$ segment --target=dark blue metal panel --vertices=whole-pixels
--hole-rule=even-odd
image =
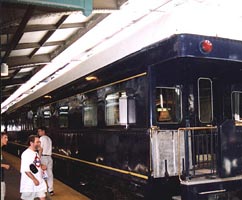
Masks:
[[[205,36],[187,34],[177,35],[178,39],[177,48],[179,57],[193,57],[202,58],[221,59],[231,61],[235,61],[242,62],[242,41],[228,39],[215,37]],[[212,48],[211,52],[205,53],[201,50],[200,45],[203,40],[209,40],[212,44]]]
[[[0,0],[0,2],[15,3],[23,4],[27,4],[39,6],[55,7],[58,8],[74,10],[82,10],[84,15],[88,16],[89,15],[90,15],[92,11],[93,1],[94,0]]]
[[[208,36],[195,35],[191,34],[181,34],[177,35],[172,35],[169,39],[160,41],[160,42],[150,45],[142,50],[149,52],[146,58],[147,62],[153,65],[154,63],[163,62],[173,59],[184,57],[202,58],[218,60],[225,60],[229,61],[242,62],[242,41],[228,39]],[[201,50],[200,43],[205,40],[209,40],[212,44],[212,49],[210,52],[206,53]]]
[[[234,121],[230,120],[226,120],[220,127],[220,145],[221,143],[220,152],[221,156],[219,166],[222,168],[219,171],[221,177],[228,177],[233,176],[240,175],[242,171],[242,127],[240,126],[236,126],[234,125]]]

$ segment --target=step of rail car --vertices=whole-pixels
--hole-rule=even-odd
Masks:
[[[242,179],[242,174],[241,176],[222,178],[217,177],[215,178],[208,178],[204,177],[196,178],[190,180],[184,181],[181,182],[181,189],[182,199],[197,200],[206,199],[212,199],[219,198],[226,199],[229,194],[230,196],[235,194],[235,198],[237,194],[234,193],[234,191],[241,191]]]
[[[174,196],[173,195],[172,200],[181,200],[181,196]]]
[[[195,185],[214,183],[226,182],[233,181],[241,181],[242,179],[242,175],[238,175],[240,176],[232,177],[223,178],[213,177],[204,177],[206,176],[193,178],[190,180],[182,181],[181,184],[183,185],[192,186],[190,185]]]
[[[223,193],[227,191],[225,189],[221,189],[219,190],[209,190],[197,193],[200,195],[205,195],[214,194]]]

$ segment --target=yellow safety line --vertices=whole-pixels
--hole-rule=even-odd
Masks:
[[[76,161],[90,165],[101,168],[105,169],[110,170],[124,174],[134,176],[139,178],[146,179],[147,181],[148,177],[148,176],[132,172],[126,170],[122,170],[117,168],[115,168],[108,166],[91,162],[84,160],[83,160],[76,158],[70,157],[55,153],[53,153],[53,155],[71,160]],[[8,142],[14,144],[15,144],[19,146],[27,147],[28,146],[24,145],[14,142]]]
[[[134,176],[145,179],[148,179],[148,176],[132,172],[115,168],[108,166],[91,162],[88,161],[75,158],[62,155],[56,153],[52,153],[55,155],[59,157],[61,157],[76,161],[80,162],[94,166],[110,170],[125,174]]]

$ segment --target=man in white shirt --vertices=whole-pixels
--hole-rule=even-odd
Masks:
[[[20,187],[21,199],[24,200],[31,200],[37,198],[41,200],[45,200],[47,188],[46,184],[43,178],[43,170],[46,170],[46,166],[42,165],[40,159],[39,155],[37,151],[40,147],[40,140],[38,136],[36,135],[30,135],[28,141],[29,147],[22,153],[21,158],[21,165],[20,169],[21,175]]]
[[[51,156],[52,154],[52,141],[49,136],[46,135],[46,128],[44,127],[39,127],[38,130],[38,135],[40,136],[41,146],[40,151],[39,149],[39,154],[41,157],[41,163],[47,166],[47,171],[48,179],[47,177],[48,190],[50,194],[50,195],[54,195],[53,180],[53,161]]]

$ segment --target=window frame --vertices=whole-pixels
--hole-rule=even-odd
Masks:
[[[68,116],[69,106],[67,105],[59,105],[58,110],[58,125],[60,129],[64,129],[69,128],[69,114]],[[64,111],[61,111],[62,106],[63,107],[67,107],[66,108],[67,111],[64,113],[60,113]],[[63,121],[65,116],[66,119],[67,117],[67,124],[61,123],[61,121]],[[60,118],[63,117],[63,119]]]
[[[214,111],[213,102],[213,83],[211,79],[209,78],[201,77],[197,79],[197,85],[198,95],[197,93],[198,97],[198,118],[201,123],[209,123],[213,122],[214,118],[214,114],[213,109]],[[211,88],[210,86],[211,92],[210,91],[211,99],[210,98],[211,105],[211,120],[209,121],[202,121],[201,118],[201,112],[200,97],[200,91],[199,87],[200,89],[199,84],[200,86],[199,81],[202,80],[209,80],[211,84],[210,83]]]
[[[241,94],[240,96],[242,97],[242,92],[242,91],[241,91],[235,90],[237,91],[232,91],[231,94],[231,109],[232,119],[236,121],[234,122],[237,122],[241,123],[242,121],[242,120],[238,119],[240,120],[236,120],[235,115],[235,111],[234,107],[235,109],[234,105],[233,96],[234,93],[238,93]],[[242,118],[242,113],[239,113],[239,118]]]
[[[156,104],[155,107],[155,119],[156,123],[161,124],[180,124],[182,122],[183,118],[183,99],[182,101],[183,94],[180,86],[167,87],[165,86],[157,86],[156,85],[155,90],[160,89],[164,89],[177,90],[177,88],[180,92],[180,119],[177,121],[158,121],[157,118],[158,117],[157,115]],[[156,95],[155,93],[155,99],[156,97],[157,93]]]
[[[86,127],[97,127],[98,123],[98,106],[97,99],[91,97],[94,97],[92,96],[89,97],[88,95],[88,98],[83,101],[84,103],[83,107],[82,105],[82,110],[83,126]],[[84,110],[88,107],[92,107],[90,106],[94,106],[91,108],[95,108],[95,122],[97,123],[93,124],[88,124],[90,125],[85,124],[85,115],[86,111]],[[89,102],[90,104],[85,105],[86,102]]]
[[[120,126],[119,111],[119,98],[121,97],[120,93],[121,95],[122,91],[114,91],[116,92],[109,93],[105,95],[105,109],[104,107],[105,111],[104,114],[105,112],[105,125],[109,127],[112,126]],[[107,102],[106,98],[107,100],[107,96],[111,95],[115,95],[113,94],[117,94],[120,96],[117,98],[118,102],[118,123],[116,124],[108,124],[107,121]]]

